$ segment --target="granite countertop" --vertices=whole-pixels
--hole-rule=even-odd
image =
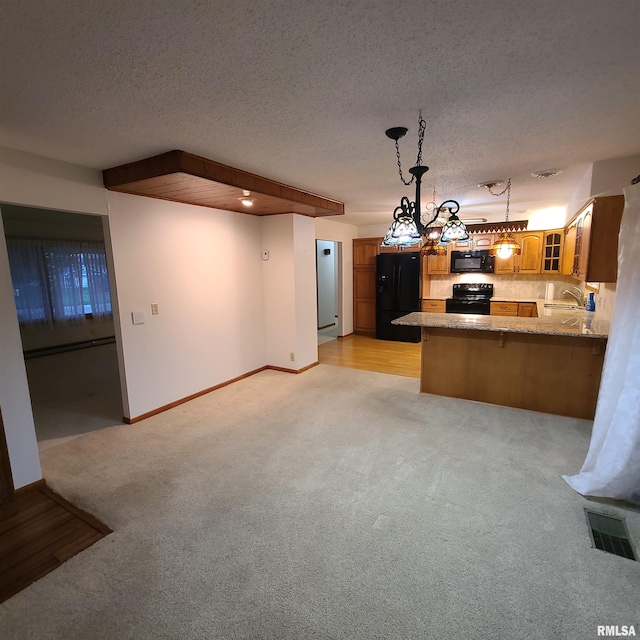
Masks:
[[[539,318],[459,314],[413,312],[392,322],[394,324],[435,328],[467,329],[499,332],[526,333],[545,335],[571,335],[589,338],[608,338],[610,323],[599,316],[598,312],[588,312],[581,308],[571,309],[551,309],[544,307],[544,300],[527,300],[527,302],[537,302]]]

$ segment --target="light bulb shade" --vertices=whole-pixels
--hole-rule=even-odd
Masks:
[[[382,246],[409,246],[421,241],[421,237],[415,222],[410,215],[401,214],[393,221],[382,242]]]
[[[391,225],[381,244],[383,246],[411,246],[422,240],[414,214],[415,210],[415,203],[410,202],[406,196],[401,199],[401,204],[394,211],[393,215],[394,221]]]
[[[511,234],[505,232],[500,235],[498,240],[492,245],[489,251],[490,255],[500,258],[508,258],[514,255],[521,255],[521,249]]]
[[[463,241],[469,239],[469,234],[464,224],[455,213],[452,213],[448,221],[444,224],[440,238],[440,243],[448,243],[454,241]]]
[[[439,236],[433,238],[431,233],[422,250],[425,255],[430,256],[428,255],[439,256],[446,255],[447,250],[446,247],[438,243],[439,242],[435,239]]]

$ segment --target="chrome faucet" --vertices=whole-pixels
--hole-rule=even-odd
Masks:
[[[586,302],[584,294],[580,288],[576,286],[568,285],[573,289],[578,292],[578,295],[573,291],[566,289],[561,293],[568,294],[574,298],[580,307],[584,307]]]

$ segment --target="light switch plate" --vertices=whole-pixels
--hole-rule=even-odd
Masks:
[[[144,324],[145,321],[145,317],[144,312],[140,311],[135,311],[133,312],[132,313],[132,321],[134,325]]]
[[[151,303],[151,311],[152,315],[158,315],[159,313],[159,307],[158,303]]]

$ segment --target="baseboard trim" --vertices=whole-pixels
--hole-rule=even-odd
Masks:
[[[265,368],[268,369],[288,373],[299,374],[304,372],[320,364],[317,360],[316,362],[297,370],[293,369],[280,367],[271,365],[269,365]]]
[[[340,336],[338,336],[338,339],[343,339],[354,335],[354,333],[352,331],[351,333]]]
[[[14,495],[16,499],[35,491],[40,491],[46,489],[46,482],[44,478],[19,488],[14,491]]]
[[[267,365],[251,371],[216,385],[157,408],[144,414],[131,418],[123,417],[122,420],[125,424],[133,424],[166,411],[180,405],[241,380],[267,369],[296,374],[302,373],[318,365],[318,361],[309,365],[298,370],[283,368],[271,365]]]
[[[168,410],[228,385],[251,376],[268,368],[267,365],[263,367],[256,369],[219,384],[195,393],[183,398],[157,408],[151,411],[132,418],[123,417],[124,424],[133,424]]]

